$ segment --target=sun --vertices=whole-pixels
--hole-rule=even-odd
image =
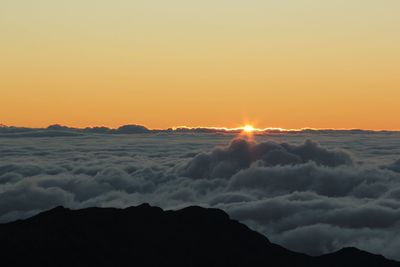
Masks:
[[[247,133],[251,133],[254,132],[255,128],[251,125],[246,125],[243,127],[243,131]]]

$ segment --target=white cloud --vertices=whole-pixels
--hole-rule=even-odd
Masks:
[[[0,138],[0,220],[4,222],[29,216],[39,211],[62,205],[74,208],[93,206],[105,206],[124,207],[146,202],[166,208],[176,208],[192,205],[212,206],[224,209],[233,217],[264,233],[273,241],[293,249],[314,254],[324,253],[346,246],[354,246],[400,260],[396,249],[400,243],[400,175],[398,171],[399,137],[382,133],[349,135],[336,134],[293,134],[257,137],[268,142],[250,143],[240,139],[229,143],[232,136],[209,134],[176,134],[101,135],[96,134],[70,137],[26,138]]]

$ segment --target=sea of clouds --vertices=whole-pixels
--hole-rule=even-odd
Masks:
[[[49,130],[37,135],[8,132],[0,136],[0,222],[6,222],[21,218],[25,218],[58,205],[74,208],[97,206],[125,207],[146,202],[167,209],[175,209],[191,205],[221,208],[234,218],[265,234],[272,241],[294,250],[316,255],[333,251],[344,247],[353,246],[400,261],[400,133],[392,132],[372,133],[368,132],[289,133],[259,135],[252,141],[242,137],[224,133],[151,133],[110,135],[94,133],[74,134],[60,134]]]

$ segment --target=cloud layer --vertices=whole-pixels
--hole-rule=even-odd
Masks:
[[[244,222],[268,236],[273,241],[295,250],[315,255],[328,252],[347,246],[353,246],[399,260],[398,249],[400,245],[400,172],[397,145],[398,136],[391,134],[360,134],[353,136],[338,134],[310,134],[263,136],[258,143],[240,139],[230,140],[233,136],[208,134],[149,134],[143,135],[123,135],[63,136],[43,138],[0,138],[0,220],[4,222],[29,216],[43,210],[59,205],[75,208],[94,206],[126,207],[146,202],[166,208],[177,208],[194,204],[224,209],[234,218]],[[137,130],[127,127],[126,131]],[[56,132],[66,130],[50,129]]]

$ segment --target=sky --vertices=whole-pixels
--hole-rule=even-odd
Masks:
[[[400,0],[339,0],[331,1],[309,0],[281,0],[277,1],[257,0],[206,0],[200,1],[166,0],[75,0],[65,1],[43,0],[1,0],[0,5],[0,123],[18,126],[41,127],[56,123],[77,127],[101,125],[112,127],[130,123],[142,124],[150,128],[164,128],[182,125],[232,127],[250,123],[258,127],[300,128],[304,127],[325,128],[400,129],[398,123],[400,87]]]

